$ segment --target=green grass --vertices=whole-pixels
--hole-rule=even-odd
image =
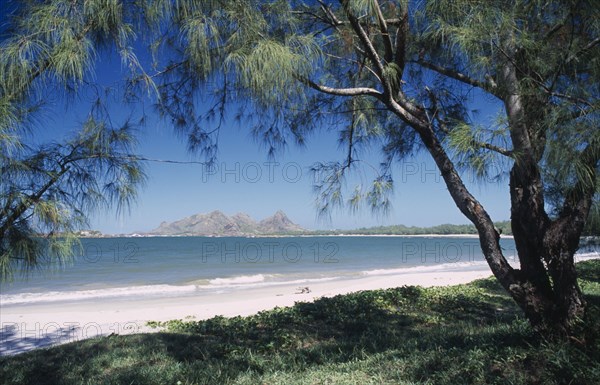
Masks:
[[[479,280],[467,285],[439,288],[402,287],[396,289],[368,291],[298,304],[291,308],[279,308],[252,316],[231,318],[217,317],[204,321],[178,320],[157,324],[169,332],[92,339],[0,359],[0,384],[11,384],[322,384],[600,384],[600,341],[599,336],[600,296],[600,261],[588,261],[578,265],[582,287],[591,306],[587,319],[581,325],[586,343],[553,342],[536,335],[494,279]]]

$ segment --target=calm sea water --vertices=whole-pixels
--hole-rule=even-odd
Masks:
[[[241,238],[181,237],[82,239],[82,248],[72,263],[66,266],[39,270],[27,277],[15,277],[14,281],[0,283],[0,304],[6,305],[87,299],[125,298],[129,296],[161,296],[194,294],[200,291],[224,291],[242,288],[287,284],[308,285],[313,282],[365,276],[393,274],[408,269],[429,271],[476,268],[486,265],[477,238],[397,237],[336,237]],[[509,258],[516,254],[513,239],[501,239],[501,245]]]

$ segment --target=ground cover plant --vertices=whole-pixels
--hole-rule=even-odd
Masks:
[[[534,331],[520,310],[494,278],[475,281],[470,284],[447,287],[425,288],[411,286],[385,290],[364,291],[261,312],[253,316],[228,318],[218,317],[202,321],[180,320],[151,324],[164,330],[154,334],[102,337],[0,359],[0,383],[9,384],[360,384],[600,384],[600,342],[598,338],[600,307],[600,260],[578,263],[580,283],[589,307],[586,318],[579,323],[581,339],[549,340]]]

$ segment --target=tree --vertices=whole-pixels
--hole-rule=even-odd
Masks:
[[[202,124],[202,117],[223,116],[223,107],[229,102],[252,104],[256,135],[267,143],[271,152],[292,138],[299,142],[317,126],[338,130],[348,152],[343,162],[315,165],[315,171],[327,172],[316,190],[319,207],[324,211],[343,203],[342,181],[345,173],[360,164],[359,150],[368,144],[384,140],[384,163],[370,190],[353,192],[347,202],[352,205],[364,198],[375,210],[388,208],[386,193],[392,189],[392,162],[422,148],[432,156],[458,209],[476,226],[484,256],[495,276],[520,307],[535,328],[557,335],[569,335],[585,311],[585,303],[577,282],[573,257],[599,184],[600,134],[598,123],[600,59],[600,11],[594,1],[435,1],[422,5],[405,1],[343,0],[335,3],[263,2],[240,1],[208,9],[180,5],[172,24],[180,27],[180,39],[172,46],[175,60],[167,64],[172,76],[160,84],[162,110],[190,140],[191,148],[214,154],[214,126]],[[521,268],[513,268],[502,254],[498,233],[488,213],[464,184],[465,166],[482,176],[489,172],[491,163],[504,166],[510,188],[511,222]],[[503,108],[498,122],[485,128],[474,123],[469,110],[473,94]],[[206,116],[196,112],[198,90],[218,89],[214,107]]]
[[[110,1],[64,3],[57,0],[49,2],[85,15],[89,3],[99,7],[113,4],[97,22],[78,30],[104,37],[89,44],[101,43],[111,37],[128,37],[136,27],[151,42],[152,74],[136,69],[129,84],[147,83],[158,91],[157,109],[188,142],[190,149],[214,160],[219,132],[228,107],[237,108],[237,118],[251,124],[254,133],[272,154],[291,140],[303,144],[307,135],[318,129],[336,130],[347,151],[342,162],[315,164],[314,171],[322,177],[316,187],[318,208],[323,213],[346,203],[353,207],[363,201],[376,210],[389,209],[388,193],[393,189],[393,163],[416,151],[428,151],[437,166],[456,206],[476,227],[484,255],[494,275],[522,309],[534,328],[557,335],[572,335],[577,320],[585,314],[585,304],[577,282],[573,257],[599,185],[600,133],[598,126],[600,55],[600,11],[593,0],[567,1],[511,0],[449,1],[421,2],[374,0],[342,0],[338,2],[258,1],[139,0],[117,7]],[[468,172],[487,177],[494,169],[508,180],[511,196],[511,224],[521,268],[509,265],[499,245],[499,235],[489,215],[463,182]],[[383,161],[369,189],[355,189],[346,200],[342,187],[345,174],[361,166],[360,152],[382,143]],[[474,98],[485,98],[503,110],[497,122],[486,127],[475,123],[470,110]],[[112,38],[120,49],[129,45]],[[112,15],[129,14],[114,21]]]
[[[77,94],[85,85],[91,73],[92,59],[97,50],[113,44],[120,48],[123,57],[128,63],[135,59],[127,48],[127,41],[132,32],[119,3],[115,1],[87,1],[83,4],[61,1],[15,3],[11,23],[3,30],[0,54],[0,279],[10,278],[15,271],[25,271],[43,263],[57,260],[63,262],[73,255],[77,242],[74,232],[86,224],[89,213],[96,209],[116,204],[118,209],[126,207],[135,197],[136,187],[145,181],[139,159],[130,153],[135,142],[132,125],[127,122],[121,126],[114,126],[100,97],[94,102],[86,119],[72,138],[58,141],[41,141],[36,133],[44,130],[44,106],[62,101],[77,102]]]

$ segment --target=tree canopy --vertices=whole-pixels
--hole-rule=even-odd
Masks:
[[[63,262],[73,255],[77,242],[73,232],[86,224],[89,214],[95,210],[116,204],[118,209],[125,208],[135,197],[137,187],[145,180],[141,165],[132,150],[136,140],[131,122],[116,125],[100,96],[90,105],[89,114],[70,138],[57,137],[54,141],[39,138],[52,136],[47,130],[48,109],[66,105],[79,97],[79,92],[90,84],[95,57],[109,47],[116,47],[127,64],[133,67],[137,64],[128,44],[134,35],[130,25],[126,23],[122,3],[117,1],[68,2],[64,1],[15,3],[15,12],[2,32],[0,47],[0,194],[0,276],[7,279],[16,271],[24,271],[46,262],[56,261]]]

